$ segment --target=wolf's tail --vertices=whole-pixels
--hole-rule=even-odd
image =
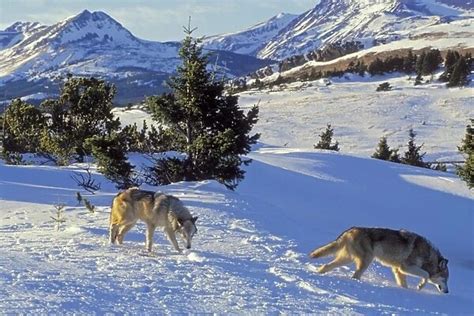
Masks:
[[[340,249],[340,245],[339,240],[334,241],[319,248],[318,248],[311,252],[309,256],[312,258],[318,258],[328,256],[335,253],[336,252]]]

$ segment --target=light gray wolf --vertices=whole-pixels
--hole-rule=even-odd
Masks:
[[[448,281],[449,273],[447,265],[448,260],[441,255],[440,251],[436,248],[425,238],[415,233],[404,230],[394,230],[383,228],[374,228],[352,227],[341,234],[335,241],[316,249],[310,253],[310,258],[317,258],[334,255],[336,259],[318,268],[318,273],[325,273],[337,267],[354,262],[356,267],[353,278],[359,279],[374,259],[386,266],[391,267],[396,281],[399,286],[407,288],[406,275],[409,275],[422,278],[417,288],[421,290],[428,282],[434,284],[441,293],[448,293]]]
[[[131,188],[117,194],[113,201],[110,216],[109,239],[112,244],[116,242],[122,244],[126,233],[134,226],[139,219],[145,222],[147,226],[146,235],[146,248],[150,253],[152,249],[154,231],[158,227],[162,227],[168,238],[171,243],[178,252],[181,252],[176,237],[176,233],[180,234],[185,242],[187,250],[191,248],[191,240],[197,231],[196,224],[197,217],[193,217],[189,211],[178,198],[158,192],[147,191],[136,188]]]

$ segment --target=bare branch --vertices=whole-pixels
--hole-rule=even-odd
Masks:
[[[75,172],[74,173],[71,177],[76,183],[79,187],[81,187],[85,190],[93,194],[101,188],[101,184],[96,182],[95,179],[92,178],[92,174],[89,166],[83,169],[87,172],[85,177],[83,173]]]

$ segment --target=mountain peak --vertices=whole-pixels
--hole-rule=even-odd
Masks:
[[[86,9],[81,12],[80,13],[69,18],[67,20],[71,22],[75,22],[79,24],[82,24],[90,22],[108,21],[113,23],[116,24],[121,25],[117,21],[110,16],[104,12],[100,11],[94,11],[92,12]]]
[[[23,33],[28,32],[34,29],[36,29],[40,27],[44,27],[44,25],[38,22],[25,22],[19,21],[14,23],[8,27],[3,31],[8,32],[18,32]]]

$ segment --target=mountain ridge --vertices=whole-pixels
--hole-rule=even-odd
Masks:
[[[77,75],[101,77],[125,87],[130,84],[134,84],[139,98],[143,98],[143,94],[148,95],[165,91],[163,83],[169,75],[173,73],[181,61],[178,55],[180,42],[158,42],[143,40],[135,36],[112,17],[101,11],[93,12],[86,10],[67,18],[53,25],[40,27],[27,34],[17,32],[14,39],[9,31],[0,32],[0,41],[3,37],[8,46],[0,51],[0,95],[4,95],[4,100],[38,92],[49,93],[44,87],[69,73]],[[226,51],[210,50],[210,65],[219,72],[229,77],[241,76],[266,65],[270,62],[253,57]],[[11,45],[12,40],[16,40],[17,44]]]

